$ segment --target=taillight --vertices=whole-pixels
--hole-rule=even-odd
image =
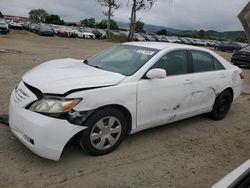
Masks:
[[[243,72],[240,73],[240,77],[243,81],[245,77],[245,76]]]

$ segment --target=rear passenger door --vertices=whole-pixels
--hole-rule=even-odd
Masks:
[[[210,111],[214,103],[216,97],[216,93],[222,89],[226,84],[227,80],[227,76],[225,73],[225,69],[219,61],[214,57],[208,53],[204,51],[193,50],[189,52],[189,53],[192,64],[193,69],[192,86],[192,100],[191,104],[192,112],[197,113],[202,112],[206,112]]]

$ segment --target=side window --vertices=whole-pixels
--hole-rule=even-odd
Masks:
[[[193,66],[194,72],[200,72],[213,71],[214,69],[214,64],[213,57],[209,54],[205,52],[199,51],[191,51],[191,54],[193,62]]]
[[[160,68],[166,70],[166,72],[168,76],[175,75],[185,74],[188,73],[188,60],[187,51],[183,50],[177,50],[179,51],[174,51],[169,53],[165,55],[152,66],[151,69],[156,68]]]
[[[213,58],[214,63],[215,67],[215,70],[224,70],[225,69],[221,63],[215,58]]]

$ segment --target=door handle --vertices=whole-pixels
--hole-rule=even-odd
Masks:
[[[192,81],[188,79],[184,81],[183,84],[186,85],[192,84]]]

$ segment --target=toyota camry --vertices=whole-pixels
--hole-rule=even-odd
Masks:
[[[9,121],[12,132],[22,143],[39,156],[53,160],[59,160],[65,146],[72,138],[77,138],[81,147],[91,155],[101,155],[109,153],[119,146],[126,135],[135,133],[153,127],[170,123],[201,114],[209,114],[212,119],[219,120],[225,118],[229,111],[232,103],[241,93],[244,77],[242,70],[233,65],[212,51],[202,48],[178,44],[151,42],[132,42],[117,45],[94,56],[84,60],[68,59],[57,59],[42,64],[27,72],[11,94],[9,109]]]

